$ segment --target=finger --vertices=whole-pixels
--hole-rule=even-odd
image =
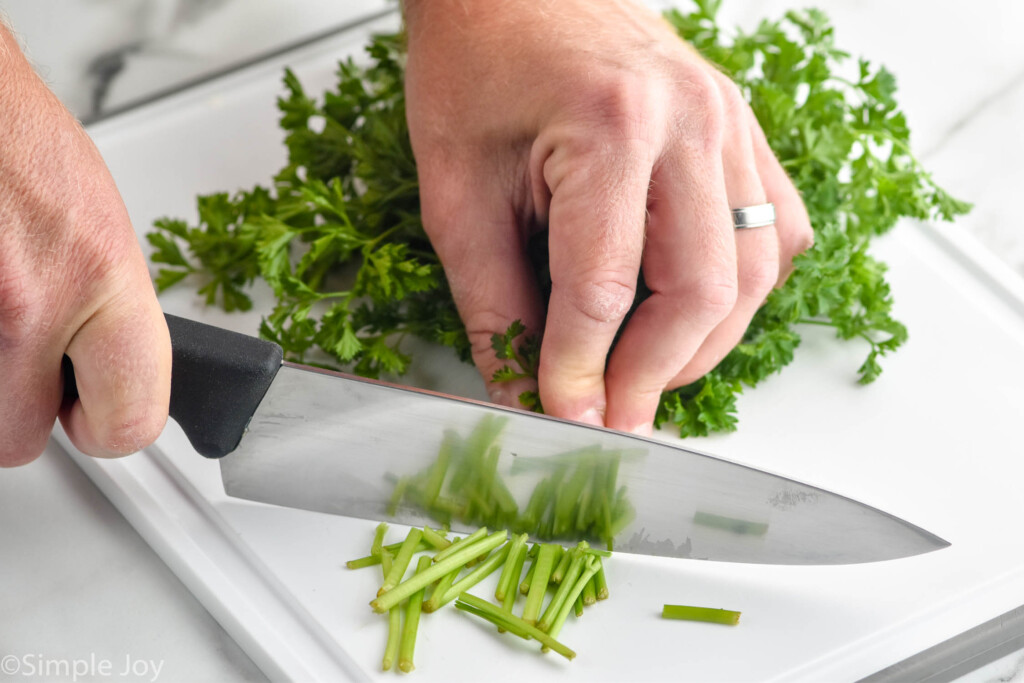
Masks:
[[[669,389],[693,382],[714,368],[741,340],[751,320],[779,278],[779,240],[774,225],[734,230],[737,259],[737,299],[735,307],[709,334],[691,360],[668,384]],[[729,126],[722,154],[726,192],[729,204],[732,209],[760,205],[766,202],[766,192],[762,186],[753,150],[753,141],[744,115],[739,111],[729,118],[737,124]],[[737,106],[747,107],[741,101]]]
[[[736,302],[736,256],[732,222],[724,187],[723,170],[720,157],[699,152],[674,154],[663,161],[653,179],[650,217],[643,265],[645,281],[653,293],[640,305],[628,323],[611,358],[608,373],[608,427],[649,434],[661,393],[669,380],[690,360],[710,331],[724,319]]]
[[[497,182],[471,185],[464,179],[486,177],[486,174],[467,173],[465,167],[451,170],[436,168],[420,173],[422,212],[424,227],[441,261],[455,302],[466,329],[474,362],[483,378],[492,401],[509,407],[522,407],[518,398],[523,391],[536,390],[536,382],[529,379],[497,383],[491,380],[498,369],[507,365],[521,370],[508,360],[498,358],[492,346],[492,335],[504,333],[515,320],[520,320],[528,330],[515,341],[520,342],[530,335],[539,333],[543,324],[541,297],[526,251],[527,233],[518,224],[514,210]]]
[[[79,399],[61,409],[60,418],[70,439],[82,452],[99,457],[115,457],[135,452],[148,445],[159,436],[166,421],[170,394],[170,340],[165,320],[153,295],[140,294],[151,288],[147,278],[135,286],[126,288],[97,309],[78,329],[67,346],[67,353],[74,366]]]
[[[757,173],[764,188],[767,199],[775,205],[776,217],[776,232],[779,242],[779,274],[775,285],[781,287],[793,269],[793,258],[810,247],[815,239],[807,210],[795,186],[770,148],[764,133],[752,112],[747,108],[747,123],[750,133]]]
[[[540,359],[540,396],[546,412],[569,419],[603,426],[606,403],[604,374],[609,350],[623,319],[633,303],[642,252],[647,195],[652,164],[649,148],[644,142],[623,141],[608,149],[592,149],[574,155],[566,149],[555,150],[543,164],[543,177],[551,193],[549,215],[549,249],[552,286]]]

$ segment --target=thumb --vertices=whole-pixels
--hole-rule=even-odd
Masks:
[[[421,207],[424,227],[442,263],[452,295],[466,329],[474,362],[482,376],[492,401],[509,407],[522,407],[518,397],[523,391],[536,390],[536,381],[520,379],[508,382],[492,382],[496,371],[508,364],[519,370],[511,361],[499,358],[492,346],[493,334],[503,335],[514,321],[520,320],[526,331],[514,341],[516,346],[529,335],[539,334],[544,317],[539,288],[526,252],[527,230],[518,224],[514,208],[497,181],[483,185],[467,183],[467,178],[495,177],[493,173],[474,173],[463,166],[447,169],[420,173]]]
[[[138,292],[126,292],[105,304],[80,327],[66,349],[74,367],[79,399],[61,410],[61,420],[70,438],[80,450],[92,456],[111,457],[131,453],[148,445],[161,433],[167,416],[170,390],[170,341],[166,323],[154,296],[139,297]]]

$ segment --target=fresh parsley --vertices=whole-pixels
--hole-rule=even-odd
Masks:
[[[364,376],[401,375],[412,361],[401,346],[408,335],[451,347],[463,361],[470,361],[469,344],[438,260],[421,226],[416,168],[405,118],[402,36],[385,34],[371,39],[368,67],[350,60],[340,63],[336,87],[317,101],[308,96],[293,72],[284,73],[285,94],[278,101],[289,161],[268,187],[198,197],[198,225],[165,217],[147,236],[160,269],[155,280],[160,291],[183,281],[195,283],[208,304],[230,311],[251,309],[250,287],[259,279],[270,286],[277,304],[264,316],[259,334],[282,345],[288,359],[331,367],[343,367]],[[869,354],[858,372],[861,383],[873,382],[881,371],[879,360],[907,340],[906,328],[891,316],[892,300],[883,265],[867,253],[872,238],[891,229],[901,217],[950,220],[971,208],[940,189],[910,151],[908,124],[895,99],[896,84],[891,72],[861,59],[854,79],[841,75],[849,56],[835,47],[833,28],[820,10],[793,11],[776,21],[763,20],[753,33],[725,32],[715,20],[720,0],[697,0],[692,12],[668,11],[665,16],[681,36],[730,76],[748,99],[772,147],[804,198],[816,235],[816,245],[796,259],[794,272],[757,313],[740,344],[710,373],[692,384],[664,394],[655,423],[673,423],[684,437],[736,429],[736,396],[791,363],[803,325],[832,326],[840,338],[866,341]],[[497,355],[510,363],[494,377],[498,382],[536,376],[541,340],[521,338],[525,329],[518,322],[492,341]],[[550,283],[543,232],[530,245],[540,284]],[[527,407],[541,409],[535,391],[520,397]]]

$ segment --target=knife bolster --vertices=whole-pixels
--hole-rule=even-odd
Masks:
[[[172,342],[172,388],[170,400],[170,415],[181,427],[197,452],[209,458],[219,458],[233,451],[238,445],[253,415],[281,366],[283,355],[281,347],[274,343],[168,314],[166,318]]]

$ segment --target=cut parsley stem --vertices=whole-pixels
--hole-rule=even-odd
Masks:
[[[587,582],[583,590],[582,597],[583,604],[587,606],[595,604],[597,599],[596,596],[596,583],[593,577]]]
[[[380,556],[370,555],[345,562],[348,569],[358,569],[381,564]],[[385,546],[383,546],[382,550],[386,549],[394,555],[399,551],[405,541]],[[417,548],[416,552],[431,549],[428,544],[421,542]]]
[[[609,596],[604,567],[599,557],[598,559],[600,567],[596,573],[594,579],[596,591],[596,600],[606,600]]]
[[[575,657],[575,652],[534,626],[478,597],[467,593],[460,596],[455,606],[459,609],[473,614],[505,628],[508,632],[523,638],[531,638],[538,641],[543,646],[555,651],[571,660]]]
[[[398,666],[402,672],[409,673],[414,669],[413,659],[417,634],[425,588],[425,587],[412,595],[407,605],[399,650]],[[423,572],[432,565],[429,557],[423,556],[419,558],[416,574]]]
[[[468,574],[453,585],[444,595],[442,599],[442,604],[448,603],[480,582],[495,571],[505,562],[509,552],[510,544],[506,544],[477,566]]]
[[[479,529],[463,539],[460,547],[464,548],[484,538],[488,535],[488,530],[486,526]],[[443,561],[456,551],[451,545],[449,548],[440,551],[432,558],[435,563]]]
[[[439,551],[447,548],[452,545],[452,541],[448,540],[444,535],[445,532],[438,532],[426,526],[423,529],[423,539],[435,549]]]
[[[520,576],[517,573],[513,578],[513,573],[519,560],[520,554],[526,552],[526,543],[528,535],[524,533],[513,538],[509,545],[508,555],[495,591],[495,597],[499,602],[503,602],[507,592],[517,590]],[[515,583],[513,588],[512,582],[514,577]]]
[[[528,595],[531,583],[537,567],[537,557],[535,554],[531,565],[519,587],[520,593],[525,596]]]
[[[577,597],[574,606],[574,613],[577,618],[582,617],[584,612],[584,603],[583,596],[581,595]]]
[[[440,608],[443,604],[442,600],[449,589],[454,583],[463,567],[458,567],[441,578],[436,584],[429,600],[425,601],[423,607],[423,611],[428,612],[433,612]],[[456,539],[454,543],[459,543],[460,539]]]
[[[513,577],[509,587],[505,594],[502,604],[502,608],[511,614],[519,591],[518,579],[522,574],[522,570],[528,553],[526,547],[522,547],[512,572]],[[499,631],[504,630],[499,625]]]
[[[465,564],[468,560],[490,551],[504,543],[507,538],[507,531],[498,531],[475,543],[462,542],[448,549],[456,548],[454,552],[440,562],[434,562],[430,568],[411,577],[369,603],[376,612],[382,613],[401,602],[417,591]]]
[[[546,632],[550,629],[567,601],[575,601],[575,596],[569,596],[575,589],[575,585],[584,569],[585,563],[589,557],[584,555],[582,549],[577,547],[566,553],[572,555],[568,570],[566,571],[562,581],[547,608],[538,622],[537,627]],[[567,605],[571,608],[571,602]]]
[[[388,529],[388,524],[383,522],[376,527],[374,539],[371,548],[370,556],[374,557],[378,557],[381,555],[384,537]]]
[[[382,660],[382,670],[390,670],[398,655],[401,631],[401,608],[395,605],[389,612],[388,633],[385,650]],[[383,549],[381,554],[383,579],[386,578],[391,569],[392,563],[392,555],[387,549]]]
[[[707,622],[729,625],[734,625],[738,624],[741,612],[714,608],[664,604],[662,618]]]
[[[390,590],[401,582],[411,561],[413,555],[416,551],[422,538],[422,530],[418,528],[414,527],[409,530],[408,534],[397,555],[394,560],[392,567],[378,593],[378,596],[383,594]]]
[[[575,602],[598,569],[597,558],[590,556],[585,556],[581,553],[583,568],[582,573],[578,575],[567,594],[554,619],[545,631],[553,638],[557,638]],[[564,585],[568,584],[569,578],[568,573]],[[542,624],[538,624],[538,628],[542,628]]]
[[[550,583],[557,585],[561,583],[568,569],[573,557],[572,552],[563,552],[562,555],[556,566],[553,570],[550,579]]]
[[[539,616],[544,596],[545,596],[552,567],[552,561],[556,552],[561,547],[554,544],[545,544],[541,547],[535,562],[536,570],[531,580],[522,618],[528,624],[535,624]]]

